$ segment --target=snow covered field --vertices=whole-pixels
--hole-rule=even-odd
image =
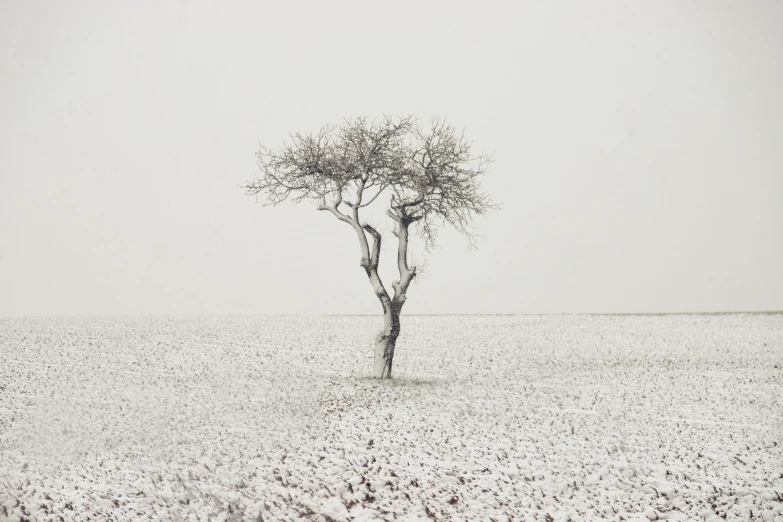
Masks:
[[[372,339],[382,323],[378,317],[0,318],[0,520],[451,520],[783,520],[783,315],[683,315],[675,316],[479,316],[405,317],[395,360],[396,381],[370,381]]]

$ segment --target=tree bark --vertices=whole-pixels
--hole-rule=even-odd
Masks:
[[[387,379],[392,377],[392,370],[395,346],[400,332],[400,312],[397,307],[393,306],[384,312],[384,327],[376,340],[376,344],[374,357],[373,378]]]

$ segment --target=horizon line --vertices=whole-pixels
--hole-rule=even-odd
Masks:
[[[518,316],[653,316],[688,315],[783,315],[783,310],[741,310],[739,311],[710,311],[688,312],[560,312],[538,313],[421,313],[400,314],[402,316],[414,317],[461,316],[502,316],[507,317]],[[0,319],[45,318],[75,318],[106,317],[294,317],[298,316],[305,317],[377,317],[383,315],[379,313],[287,313],[265,314],[217,314],[213,313],[193,314],[144,314],[137,313],[133,314],[85,314],[63,315],[0,315]]]

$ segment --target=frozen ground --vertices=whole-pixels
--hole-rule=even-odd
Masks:
[[[380,317],[272,317],[0,319],[0,519],[55,520],[510,520],[783,520],[783,315],[676,316],[541,316],[405,317],[395,362],[396,382],[377,382],[365,378],[371,367],[371,340],[380,326]]]

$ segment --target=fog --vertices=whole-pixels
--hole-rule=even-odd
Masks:
[[[275,145],[296,131],[312,131],[348,116],[411,113],[424,120],[440,113],[474,140],[475,150],[494,154],[484,187],[503,208],[475,222],[483,237],[474,251],[460,235],[443,230],[437,250],[425,255],[421,242],[413,245],[412,258],[427,258],[427,276],[410,288],[405,313],[480,313],[673,312],[783,309],[783,31],[783,4],[776,2],[412,2],[377,3],[353,2],[28,2],[0,3],[0,315],[161,314],[373,314],[381,310],[362,271],[354,232],[311,204],[263,207],[239,188],[257,172],[254,154],[260,144]],[[393,276],[393,254],[387,245],[380,269],[388,286]]]

